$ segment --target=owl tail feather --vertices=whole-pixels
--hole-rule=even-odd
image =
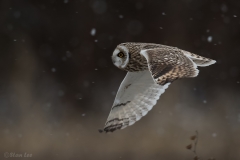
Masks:
[[[216,63],[216,61],[209,58],[206,58],[192,53],[185,51],[184,50],[184,54],[192,60],[197,66],[204,67],[211,65],[215,63]]]

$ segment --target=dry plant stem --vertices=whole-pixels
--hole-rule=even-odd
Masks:
[[[197,150],[196,149],[198,141],[198,131],[196,131],[196,137],[193,150],[192,150],[195,155],[196,157],[197,155]]]

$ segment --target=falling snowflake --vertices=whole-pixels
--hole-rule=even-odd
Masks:
[[[93,37],[96,33],[96,30],[97,29],[93,28],[90,33]]]
[[[209,36],[207,39],[207,40],[209,43],[212,42],[212,36]]]
[[[54,68],[51,69],[52,72],[56,72],[56,69]]]
[[[119,15],[119,19],[120,17],[122,20],[123,16],[124,15]]]

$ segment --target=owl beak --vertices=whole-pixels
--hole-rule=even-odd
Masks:
[[[112,59],[112,62],[115,63],[116,61]]]

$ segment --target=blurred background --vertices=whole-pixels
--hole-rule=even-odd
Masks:
[[[31,158],[21,157],[15,159],[41,159],[51,160],[55,159],[86,160],[103,159],[146,160],[191,160],[195,155],[185,147],[191,143],[190,136],[194,135],[197,129],[199,135],[197,149],[197,153],[200,158],[206,160],[212,157],[218,160],[240,160],[240,154],[240,58],[240,0],[223,1],[205,0],[133,0],[129,1],[95,0],[43,0],[39,1],[23,0],[0,0],[0,67],[0,159],[5,159],[4,153],[31,154]],[[156,106],[142,119],[131,127],[108,134],[98,132],[98,129],[102,129],[109,113],[118,88],[126,73],[113,66],[111,59],[112,52],[118,44],[125,42],[140,42],[164,44],[177,47],[218,61],[215,65],[200,69],[199,77],[192,79],[182,79],[174,82],[161,97]]]

